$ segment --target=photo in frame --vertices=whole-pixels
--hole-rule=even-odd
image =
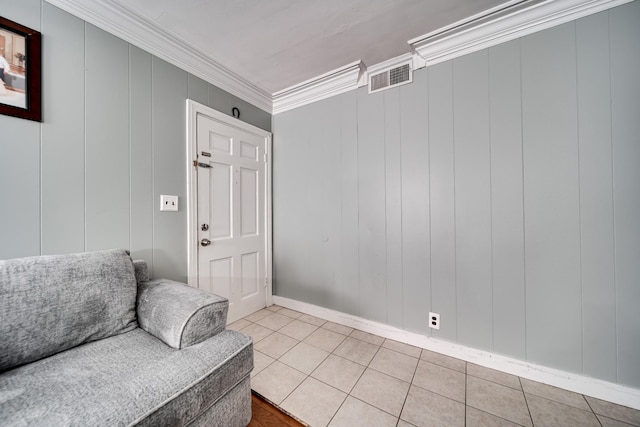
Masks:
[[[41,33],[0,16],[0,114],[12,116],[40,122],[42,118],[41,105]]]

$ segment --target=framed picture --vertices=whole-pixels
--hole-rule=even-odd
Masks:
[[[41,122],[41,33],[4,18],[0,16],[0,114],[8,115]]]

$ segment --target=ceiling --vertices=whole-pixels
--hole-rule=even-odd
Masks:
[[[515,3],[507,0],[110,0],[119,6],[173,36],[267,93],[272,94],[358,60],[369,66],[410,52],[408,40],[426,34],[505,3]]]

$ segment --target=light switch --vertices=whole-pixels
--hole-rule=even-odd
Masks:
[[[161,195],[160,198],[160,211],[178,211],[178,196],[170,195]]]

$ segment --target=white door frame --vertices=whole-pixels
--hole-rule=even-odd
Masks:
[[[198,161],[197,144],[197,118],[198,114],[206,115],[212,119],[230,127],[236,128],[265,138],[265,153],[266,157],[265,170],[265,228],[266,232],[265,263],[267,280],[265,292],[266,298],[265,305],[269,306],[273,304],[272,289],[272,170],[272,158],[271,154],[272,144],[272,134],[259,128],[232,117],[187,98],[186,104],[187,142],[187,157],[189,164],[187,170],[187,242],[188,268],[187,285],[198,288],[198,252],[199,244],[197,228],[198,224],[197,218],[198,208],[197,177],[197,166],[193,163]]]

